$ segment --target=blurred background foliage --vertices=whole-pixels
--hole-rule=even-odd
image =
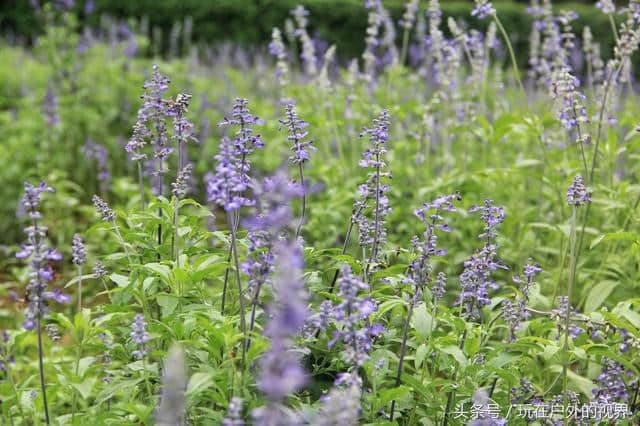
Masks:
[[[188,36],[196,43],[209,43],[227,41],[243,45],[262,45],[270,41],[272,27],[281,27],[292,9],[302,3],[311,13],[311,34],[329,44],[339,44],[338,57],[345,61],[360,54],[364,47],[364,38],[367,22],[367,12],[362,6],[362,0],[140,0],[132,1],[110,0],[94,0],[91,12],[85,14],[82,24],[97,28],[104,24],[105,15],[120,20],[130,20],[138,22],[141,32],[147,34],[165,54],[169,48],[172,34],[188,32]],[[41,0],[3,0],[0,4],[0,31],[14,39],[30,44],[43,31],[44,25],[34,12],[32,2]],[[594,0],[573,1],[554,1],[555,8],[575,10],[580,16],[574,24],[575,33],[580,34],[585,25],[590,26],[600,43],[603,52],[610,52],[614,42],[607,17],[593,7]],[[517,50],[526,50],[532,19],[526,10],[527,0],[494,2],[501,18]],[[450,16],[467,22],[470,27],[485,30],[489,22],[469,18],[474,1],[442,0],[441,6],[445,19]],[[388,0],[383,2],[396,21],[402,17],[405,2],[401,0]],[[75,6],[82,18],[86,3],[78,0]],[[421,7],[426,8],[427,2],[423,0]],[[519,55],[522,61],[526,60],[526,55]]]

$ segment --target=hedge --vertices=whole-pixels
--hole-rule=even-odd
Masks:
[[[230,40],[242,44],[256,45],[268,42],[273,26],[282,27],[291,10],[298,4],[304,4],[311,13],[310,20],[311,32],[331,44],[336,43],[340,57],[350,58],[360,54],[364,46],[364,37],[367,21],[367,13],[361,0],[139,0],[132,1],[113,0],[95,0],[95,12],[82,21],[93,26],[98,26],[102,13],[121,19],[147,16],[151,28],[156,27],[162,29],[166,45],[166,40],[173,24],[189,16],[193,18],[193,35],[196,42],[210,43],[225,40]],[[4,0],[0,8],[0,30],[31,40],[43,29],[30,4],[30,0]],[[495,2],[499,15],[517,50],[526,51],[532,18],[526,11],[526,3],[505,2]],[[609,54],[614,43],[607,17],[592,6],[573,2],[556,5],[556,9],[571,9],[578,12],[580,18],[573,25],[579,35],[585,25],[590,25],[596,39],[601,42],[603,54]],[[489,20],[480,21],[469,16],[474,3],[467,1],[447,1],[440,1],[445,21],[448,16],[465,20],[471,28],[485,29]],[[396,20],[400,19],[404,10],[404,0],[391,0],[384,3]],[[83,3],[78,0],[76,8],[82,15]],[[522,61],[526,60],[526,55],[519,55]]]

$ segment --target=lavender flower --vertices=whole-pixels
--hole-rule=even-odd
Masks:
[[[94,195],[92,199],[97,212],[100,216],[102,221],[107,222],[114,222],[116,217],[115,213],[108,205],[108,204],[97,195]]]
[[[227,413],[227,417],[223,421],[223,426],[244,426],[245,424],[242,418],[243,402],[242,398],[237,397],[233,397],[229,403]]]
[[[475,7],[471,13],[472,16],[476,16],[480,19],[484,19],[488,16],[493,16],[497,13],[495,9],[489,0],[475,0]]]
[[[268,350],[263,356],[259,363],[260,370],[257,381],[258,388],[268,400],[267,406],[256,410],[252,413],[256,425],[264,425],[279,424],[273,422],[274,413],[283,413],[279,405],[287,396],[304,386],[307,382],[307,374],[299,363],[298,356],[291,350],[293,345],[292,339],[304,324],[308,316],[307,297],[303,280],[303,260],[300,248],[296,243],[281,242],[276,248],[276,262],[273,283],[273,287],[275,295],[274,300],[269,306],[269,320],[263,333],[270,339],[270,345]]]
[[[353,366],[362,366],[369,358],[369,353],[372,348],[373,339],[383,331],[383,327],[379,324],[369,325],[369,318],[377,309],[377,304],[374,300],[359,295],[360,292],[370,287],[358,277],[354,275],[349,266],[345,266],[342,271],[339,283],[339,290],[338,295],[341,301],[334,309],[334,320],[342,324],[335,332],[332,339],[329,343],[329,348],[339,341],[344,344],[343,359]]]
[[[600,0],[596,2],[595,7],[602,10],[603,13],[608,14],[614,14],[616,10],[616,9],[615,5],[612,0]]]
[[[310,159],[310,151],[314,151],[318,150],[312,145],[314,140],[305,140],[309,133],[304,129],[308,127],[308,123],[298,117],[294,104],[287,104],[285,107],[285,116],[284,120],[279,120],[280,124],[279,130],[286,126],[289,134],[288,139],[292,144],[291,150],[293,151],[293,155],[288,160],[293,164],[302,163]]]
[[[53,188],[49,187],[45,182],[41,182],[37,187],[25,182],[25,193],[21,203],[32,223],[24,229],[27,235],[27,242],[21,246],[21,250],[14,256],[19,259],[29,259],[30,273],[30,280],[26,289],[26,298],[28,302],[23,326],[27,330],[33,330],[39,323],[41,319],[47,312],[48,308],[44,299],[53,299],[63,304],[67,301],[65,297],[61,297],[62,293],[58,290],[54,293],[46,291],[48,283],[53,280],[55,274],[49,262],[62,260],[62,256],[58,251],[47,246],[46,238],[47,228],[38,223],[41,216],[40,210],[41,194],[45,192],[55,192]]]
[[[433,297],[433,302],[435,306],[441,301],[444,296],[446,291],[447,277],[444,272],[439,272],[437,276],[434,284],[431,290]]]
[[[93,268],[93,272],[96,276],[98,278],[104,278],[108,273],[101,261],[96,261]]]
[[[272,31],[272,40],[269,45],[269,53],[276,58],[276,68],[275,75],[281,88],[285,86],[288,82],[288,76],[289,72],[288,68],[286,48],[282,39],[282,34],[278,28],[274,27]]]
[[[483,206],[473,206],[468,212],[480,212],[485,225],[484,230],[478,237],[486,240],[484,246],[470,258],[464,262],[464,269],[459,278],[462,289],[458,299],[457,304],[464,307],[464,316],[469,319],[478,319],[483,306],[489,305],[491,301],[488,295],[488,288],[497,288],[490,276],[495,269],[508,269],[498,257],[497,252],[498,247],[494,240],[497,236],[496,227],[503,222],[505,215],[503,208],[494,206],[492,200],[486,200]]]
[[[359,414],[361,410],[362,380],[355,371],[347,373],[341,373],[336,381],[333,389],[325,396],[321,398],[322,404],[318,417],[313,424],[317,426],[356,426],[358,423]]]
[[[86,158],[95,161],[97,168],[97,177],[100,182],[100,188],[103,193],[110,187],[111,175],[108,165],[108,151],[105,146],[94,143],[89,139],[85,143],[84,150]]]
[[[509,326],[509,337],[508,341],[512,343],[515,339],[515,331],[519,328],[520,322],[520,318],[512,302],[508,299],[504,299],[502,302],[502,316],[504,320]]]
[[[225,117],[223,121],[218,124],[218,127],[229,126],[233,125],[239,127],[235,134],[235,138],[233,141],[235,148],[234,155],[241,156],[242,172],[244,173],[248,172],[248,164],[246,161],[246,157],[252,154],[255,149],[264,148],[264,142],[259,134],[254,134],[253,126],[263,124],[259,117],[253,115],[248,108],[248,99],[238,98],[235,101],[230,119]]]
[[[43,108],[43,114],[48,125],[54,127],[60,124],[60,118],[58,110],[58,99],[52,88],[51,84],[48,84],[47,91],[44,99]]]
[[[165,162],[166,158],[171,154],[172,150],[168,143],[166,120],[168,102],[162,98],[164,94],[168,89],[170,80],[159,72],[159,67],[154,64],[153,71],[151,79],[145,82],[144,86],[145,92],[142,96],[144,102],[138,112],[137,124],[140,126],[146,126],[149,122],[152,129],[148,134],[154,149],[155,169],[153,174],[156,178],[155,190],[158,195],[162,195],[163,177],[168,171]],[[137,138],[129,149],[133,150],[136,147],[140,147],[141,143]],[[144,136],[144,131],[139,136]]]
[[[242,265],[243,272],[250,277],[249,284],[254,287],[264,284],[273,270],[274,260],[273,248],[277,241],[281,240],[292,229],[293,215],[291,207],[291,200],[302,195],[302,190],[300,186],[290,181],[286,172],[282,170],[272,176],[265,178],[261,183],[253,185],[258,211],[256,215],[248,219],[245,223],[249,231],[248,237],[250,241],[249,251],[250,256]]]
[[[172,183],[172,192],[175,197],[179,198],[183,198],[187,194],[189,190],[189,186],[191,179],[192,175],[193,165],[187,164],[177,173],[176,181]]]
[[[560,101],[556,107],[558,111],[558,118],[565,129],[570,130],[583,124],[588,124],[589,120],[583,103],[585,96],[579,91],[580,83],[579,79],[573,75],[568,67],[563,67],[554,72],[552,76],[551,93],[552,99]],[[590,143],[590,140],[586,139],[578,142]],[[585,139],[588,136],[584,135]]]
[[[595,379],[597,387],[593,388],[594,403],[607,404],[618,402],[627,402],[629,398],[626,384],[623,378],[626,374],[625,368],[618,362],[604,357],[602,360],[603,367],[600,375]]]
[[[305,73],[310,76],[314,76],[317,72],[317,59],[315,53],[315,47],[307,31],[307,28],[309,11],[299,4],[291,13],[293,15],[296,25],[295,35],[299,38],[302,47],[301,50],[300,57],[304,65]]]
[[[493,410],[490,410],[489,405],[494,403],[490,398],[485,389],[480,389],[472,396],[473,406],[476,409],[475,412],[479,414],[477,418],[466,424],[468,426],[502,426],[507,424],[507,419],[500,418],[496,418],[491,414]]]
[[[219,147],[220,151],[215,157],[217,162],[215,174],[211,176],[207,183],[207,197],[209,202],[215,203],[222,207],[227,211],[234,211],[239,209],[243,206],[248,206],[253,204],[250,200],[242,195],[248,187],[248,182],[243,172],[243,167],[240,160],[235,154],[233,142],[227,137],[223,137]]]
[[[180,149],[179,154],[181,155],[180,159],[182,160],[182,150],[185,144],[189,142],[198,142],[194,135],[194,124],[186,118],[190,101],[192,96],[188,94],[181,93],[176,96],[176,99],[169,102],[165,113],[172,118],[172,125],[174,133],[173,138]],[[183,165],[179,163],[179,169],[181,169]]]
[[[459,194],[438,197],[434,201],[423,203],[423,207],[414,211],[414,214],[427,224],[427,228],[421,241],[416,235],[412,239],[412,245],[414,249],[418,254],[418,257],[409,264],[409,272],[406,282],[410,283],[416,287],[416,298],[421,293],[424,286],[431,281],[432,273],[431,257],[445,255],[448,251],[437,247],[437,239],[436,230],[440,230],[444,232],[450,232],[453,230],[444,222],[444,217],[440,214],[445,211],[454,212],[458,210],[453,206],[453,201],[462,199]]]
[[[185,393],[187,385],[187,375],[184,352],[179,345],[174,344],[168,354],[165,363],[162,384],[162,393],[155,417],[155,426],[174,426],[182,424],[182,419],[185,412]]]
[[[409,0],[405,5],[405,11],[402,18],[400,22],[400,26],[407,31],[410,30],[415,22],[417,11],[418,13],[418,6],[419,0]]]
[[[568,204],[578,207],[585,204],[591,202],[590,193],[585,186],[582,178],[580,175],[576,175],[573,180],[567,191],[566,199]]]
[[[80,234],[74,234],[72,241],[72,262],[80,267],[86,263],[86,252],[83,239]]]
[[[569,317],[577,313],[573,308],[568,306],[568,300],[567,296],[559,296],[559,308],[553,310],[554,313],[558,321],[558,331],[557,338],[559,339],[564,332],[565,325],[563,319],[567,317],[567,311],[569,308]],[[585,332],[585,330],[578,326],[574,324],[569,324],[569,336],[574,339],[576,338]]]
[[[531,316],[527,309],[529,301],[530,290],[534,283],[535,276],[543,271],[537,264],[527,263],[524,268],[522,275],[513,276],[512,281],[520,286],[520,294],[516,297],[517,307],[516,309],[518,317],[522,320],[526,320]],[[528,260],[532,263],[532,258]]]
[[[358,164],[364,168],[373,169],[368,174],[368,180],[359,187],[361,197],[355,201],[352,221],[358,225],[360,245],[364,248],[371,247],[370,263],[377,261],[378,249],[386,240],[385,218],[390,212],[389,201],[385,193],[390,190],[390,186],[382,182],[383,178],[391,178],[391,173],[382,171],[387,167],[384,160],[387,150],[386,146],[388,139],[389,115],[387,110],[383,110],[379,117],[373,120],[373,127],[364,129],[360,136],[369,135],[369,146],[362,155],[363,159]],[[371,218],[367,217],[368,212]]]
[[[146,346],[146,344],[149,340],[149,336],[146,330],[146,322],[142,314],[136,314],[136,315],[132,324],[132,331],[130,335],[132,339],[132,343],[138,347],[137,349],[132,352],[133,356],[138,360],[144,358],[148,352],[149,349]]]

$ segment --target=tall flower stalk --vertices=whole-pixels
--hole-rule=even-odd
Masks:
[[[113,227],[118,239],[124,250],[130,266],[134,264],[133,263],[129,253],[125,242],[121,234],[118,226],[116,222],[116,213],[111,209],[107,203],[98,196],[94,195],[92,199],[94,205],[98,214],[103,222],[110,223]]]
[[[77,296],[78,312],[82,312],[82,267],[86,262],[86,252],[83,239],[79,234],[74,234],[72,241],[72,262],[77,266],[78,274],[78,291]]]
[[[412,245],[418,256],[409,265],[407,278],[403,282],[413,287],[413,294],[409,301],[409,306],[405,321],[398,365],[396,376],[395,385],[400,387],[409,328],[412,314],[416,304],[422,297],[424,287],[433,280],[433,270],[430,259],[435,256],[442,256],[447,253],[446,249],[437,248],[437,239],[436,230],[451,233],[452,229],[444,221],[443,212],[453,212],[457,211],[452,202],[461,199],[460,195],[455,194],[439,197],[431,202],[424,202],[422,208],[415,210],[414,214],[427,224],[427,228],[423,235],[422,240],[416,236],[412,238]],[[390,413],[390,421],[393,421],[396,401],[392,399]]]
[[[47,291],[47,284],[54,279],[54,271],[48,262],[62,260],[62,255],[56,250],[47,246],[46,238],[47,228],[40,224],[41,214],[39,210],[41,201],[41,194],[45,192],[54,192],[53,188],[48,186],[44,181],[37,186],[25,182],[25,193],[21,203],[30,220],[30,225],[24,228],[27,235],[27,242],[21,246],[21,250],[15,256],[19,259],[29,259],[30,275],[30,280],[26,290],[26,298],[28,302],[23,326],[27,330],[37,330],[40,383],[43,399],[43,405],[46,423],[50,425],[50,419],[48,407],[44,372],[42,336],[42,318],[47,313],[48,309],[45,299],[54,299],[59,302],[66,302],[68,298],[58,291],[54,292]]]
[[[272,284],[275,256],[274,250],[278,242],[296,240],[292,236],[294,219],[291,204],[293,198],[303,196],[303,190],[301,186],[290,181],[288,174],[284,171],[280,171],[274,175],[266,177],[261,183],[253,185],[258,214],[246,221],[246,226],[249,230],[248,238],[250,242],[248,259],[241,265],[243,273],[249,277],[248,286],[254,290],[251,300],[251,313],[249,327],[249,335],[253,333],[261,289],[266,284]],[[250,337],[246,344],[247,350],[250,344]]]
[[[173,118],[173,129],[174,133],[173,138],[177,143],[178,155],[178,169],[176,180],[172,185],[172,192],[176,199],[176,205],[174,209],[173,221],[174,233],[172,240],[172,247],[171,252],[174,259],[177,259],[176,244],[178,237],[178,216],[180,199],[185,196],[188,190],[189,181],[191,177],[192,166],[189,164],[184,165],[184,151],[186,143],[190,141],[196,141],[194,134],[194,125],[185,117],[188,110],[191,95],[181,93],[177,95],[176,99],[170,103],[167,109],[167,114]]]
[[[249,204],[240,204],[247,205],[252,203],[240,196],[249,185],[249,178],[248,173],[250,169],[248,158],[255,150],[265,146],[260,135],[254,132],[253,126],[262,124],[261,120],[250,112],[247,99],[237,98],[232,109],[231,118],[225,117],[223,121],[218,123],[218,127],[234,125],[238,127],[233,140],[229,142],[225,148],[226,164],[234,164],[230,169],[220,163],[213,180],[208,183],[208,190],[219,191],[215,188],[226,186],[220,179],[220,175],[230,174],[236,183],[236,189],[232,185],[221,191],[229,193],[226,197],[246,200]],[[239,214],[239,206],[228,209],[227,204],[223,201],[224,208],[228,212],[232,209],[233,215],[228,215],[228,221],[234,241],[240,221]],[[221,307],[221,313],[224,314],[229,273],[229,267],[225,271]],[[229,249],[227,262],[231,262],[233,254],[232,244]],[[211,202],[211,193],[208,193]],[[236,276],[239,280],[239,271]],[[237,286],[241,286],[240,281]]]
[[[300,330],[308,316],[307,300],[308,296],[305,289],[303,277],[304,262],[301,249],[297,242],[281,242],[275,249],[275,267],[273,283],[274,293],[274,300],[269,306],[269,320],[263,333],[270,339],[269,348],[259,362],[259,372],[257,382],[258,389],[267,399],[267,405],[253,410],[252,415],[255,426],[270,426],[296,424],[289,414],[281,407],[286,397],[304,386],[308,380],[306,372],[300,364],[297,354],[293,351],[294,345],[293,340]]]
[[[569,403],[568,388],[568,360],[571,308],[571,301],[572,289],[575,281],[576,265],[577,258],[576,253],[576,239],[577,211],[578,207],[591,202],[590,194],[585,186],[581,176],[576,175],[567,192],[566,198],[567,202],[572,209],[572,214],[570,236],[570,256],[569,275],[567,284],[567,288],[565,320],[565,332],[563,349],[564,359],[563,368],[564,422],[565,426],[568,426],[569,422],[567,415],[567,407]]]
[[[367,182],[359,187],[360,191],[360,199],[356,201],[354,208],[359,213],[354,221],[358,224],[360,243],[363,249],[370,248],[370,253],[365,271],[368,275],[370,265],[378,261],[379,248],[386,240],[385,218],[391,211],[388,198],[385,194],[390,190],[390,186],[383,182],[383,178],[390,179],[392,173],[384,171],[387,166],[384,159],[387,152],[388,132],[390,121],[388,110],[384,109],[377,118],[373,119],[373,126],[362,131],[359,137],[369,136],[369,146],[362,155],[363,159],[358,163],[362,168],[369,169]],[[371,209],[371,219],[366,214],[367,209]]]
[[[208,201],[213,202],[224,209],[226,213],[231,235],[231,240],[229,258],[233,255],[238,292],[240,312],[240,327],[242,332],[246,337],[246,331],[244,299],[240,273],[240,265],[237,250],[237,224],[235,220],[235,212],[243,206],[253,205],[252,201],[242,195],[248,187],[248,183],[242,172],[242,165],[234,152],[233,142],[227,137],[223,137],[220,146],[220,151],[215,157],[217,161],[216,172],[207,184],[207,191]],[[224,306],[227,288],[227,274],[225,274],[225,280],[222,297],[222,311],[224,314]]]
[[[289,134],[287,139],[290,141],[292,154],[289,158],[290,163],[298,166],[300,185],[303,190],[302,195],[302,207],[300,220],[295,233],[295,238],[298,238],[303,224],[305,220],[306,208],[305,182],[304,177],[303,164],[310,159],[310,152],[318,150],[312,145],[314,140],[305,140],[309,134],[305,129],[309,124],[298,117],[294,104],[287,104],[285,107],[285,118],[280,121],[280,128],[286,127]]]

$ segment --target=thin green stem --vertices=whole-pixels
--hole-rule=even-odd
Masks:
[[[42,393],[43,401],[43,406],[45,414],[46,424],[49,425],[50,421],[48,405],[47,401],[45,381],[43,359],[42,329],[41,322],[41,313],[39,308],[37,319],[37,330],[38,348],[39,362],[40,384]]]
[[[564,396],[563,400],[564,408],[564,425],[568,426],[567,408],[568,404],[568,372],[569,356],[568,352],[569,348],[569,331],[571,312],[571,294],[575,278],[576,249],[577,206],[573,204],[572,214],[572,218],[570,236],[570,260],[569,277],[567,287],[567,296],[565,318],[565,332],[563,350],[563,392]]]
[[[306,208],[306,195],[303,168],[302,162],[298,162],[299,170],[299,175],[300,183],[302,190],[302,197],[301,204],[302,202],[301,212],[301,216],[296,231],[295,235],[296,241],[299,236],[301,231],[302,226],[305,220]]]
[[[78,264],[78,292],[77,296],[78,312],[82,312],[82,266]]]
[[[519,86],[524,94],[526,99],[526,91],[523,85],[521,80],[518,66],[513,48],[507,33],[500,20],[496,13],[493,16],[497,26],[501,33],[507,46],[511,60],[514,76]]]

